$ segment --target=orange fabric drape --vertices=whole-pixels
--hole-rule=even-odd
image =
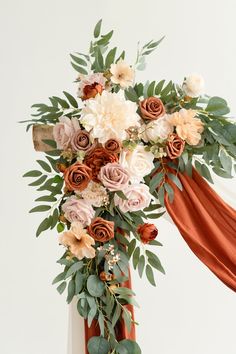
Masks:
[[[179,174],[178,176],[182,183],[184,191],[180,191],[170,180],[175,193],[174,201],[171,204],[166,195],[165,202],[168,212],[185,240],[191,249],[200,260],[222,281],[232,290],[236,291],[236,211],[223,201],[202,177],[201,177],[194,168],[192,178],[185,174]]]
[[[125,325],[123,319],[116,323],[117,324],[115,328],[116,333],[118,342],[124,339],[136,340],[135,330],[135,326],[132,322],[131,328],[131,331],[129,332]],[[98,336],[100,335],[100,331],[99,327],[98,322],[94,320],[91,325],[90,328],[88,327],[87,320],[84,321],[85,335],[85,350],[86,354],[89,354],[87,348],[87,344],[90,338],[94,336]],[[131,279],[131,275],[129,273],[129,278],[126,282],[121,285],[123,286],[132,289]],[[130,311],[132,315],[132,319],[134,320],[134,313],[133,306],[129,305],[124,306]]]

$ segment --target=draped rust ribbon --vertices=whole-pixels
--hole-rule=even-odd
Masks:
[[[203,179],[194,168],[192,178],[185,174],[179,174],[178,176],[183,186],[183,191],[180,191],[175,184],[169,181],[175,193],[174,200],[171,204],[167,196],[165,198],[165,204],[168,212],[185,240],[190,248],[195,254],[214,274],[232,290],[236,291],[236,211],[223,201],[204,179]]]
[[[126,327],[123,319],[120,319],[115,327],[116,336],[118,341],[125,339],[135,340],[136,338],[135,330],[135,326],[133,322],[132,321],[130,333],[127,328],[128,327]],[[89,328],[88,325],[87,320],[84,321],[85,335],[85,354],[89,354],[87,348],[87,344],[90,338],[94,336],[98,336],[100,335],[100,331],[98,323],[98,321],[94,320]],[[129,275],[129,279],[121,285],[123,286],[132,289],[131,278],[130,272]],[[133,306],[131,305],[125,305],[126,309],[131,312],[132,319],[134,322],[134,313]]]

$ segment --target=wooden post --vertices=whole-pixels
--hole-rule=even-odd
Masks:
[[[53,135],[53,126],[47,125],[34,125],[33,128],[32,132],[32,136],[33,140],[34,148],[36,151],[44,152],[52,150],[53,148],[43,142],[43,140],[54,140]]]

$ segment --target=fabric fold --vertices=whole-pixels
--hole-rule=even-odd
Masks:
[[[204,179],[198,173],[194,168],[192,178],[185,174],[178,175],[183,187],[183,191],[180,191],[172,181],[169,181],[175,193],[174,201],[171,203],[166,195],[165,202],[167,210],[188,245],[198,258],[223,282],[232,290],[236,291],[236,211],[223,201]]]

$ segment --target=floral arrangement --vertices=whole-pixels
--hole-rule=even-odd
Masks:
[[[101,354],[114,353],[142,353],[136,341],[127,340],[117,341],[116,324],[122,319],[129,330],[134,322],[132,314],[125,305],[136,305],[133,291],[124,285],[129,278],[129,265],[131,261],[141,277],[145,274],[149,282],[155,286],[154,270],[165,272],[157,255],[151,250],[162,244],[156,240],[158,233],[157,227],[148,220],[155,220],[164,214],[165,198],[174,199],[173,183],[183,189],[177,174],[186,173],[191,176],[193,163],[200,174],[212,183],[211,172],[230,179],[236,154],[236,125],[224,115],[230,113],[225,99],[204,95],[204,79],[198,75],[187,76],[180,85],[162,80],[135,84],[135,73],[145,67],[145,58],[155,50],[162,40],[149,42],[138,49],[135,63],[131,65],[125,62],[125,50],[117,56],[117,48],[108,49],[113,31],[101,35],[101,20],[95,27],[88,54],[76,53],[71,56],[73,67],[78,73],[75,83],[77,90],[77,98],[65,91],[63,98],[53,96],[49,98],[50,104],[33,104],[36,112],[26,128],[46,126],[50,132],[50,138],[44,139],[45,159],[37,161],[41,168],[29,171],[23,176],[37,178],[29,184],[44,194],[35,200],[42,203],[29,212],[48,212],[36,231],[37,238],[43,231],[56,227],[59,234],[59,242],[64,251],[58,262],[65,268],[54,280],[53,284],[59,283],[57,290],[61,295],[67,287],[67,303],[77,297],[78,311],[88,322],[88,326],[97,320],[100,330],[100,336],[91,338],[88,343],[88,352]]]

